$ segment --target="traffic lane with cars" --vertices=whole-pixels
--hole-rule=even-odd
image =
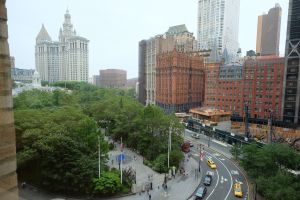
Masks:
[[[213,179],[213,183],[216,184],[215,179],[216,171],[219,178],[219,183],[216,185],[212,185],[215,189],[208,188],[208,192],[205,199],[220,199],[220,196],[225,197],[221,199],[241,199],[234,196],[233,187],[234,182],[240,182],[242,187],[243,195],[243,199],[247,199],[248,193],[248,184],[244,176],[240,170],[231,160],[219,153],[217,153],[211,149],[205,148],[204,153],[205,151],[205,159],[201,162],[201,167],[203,170],[203,178],[205,175],[206,171],[214,171],[207,166],[207,158],[211,158],[216,163],[217,167],[214,174]],[[199,159],[199,151],[198,145],[201,139],[193,139],[192,137],[191,142],[195,145],[191,149],[194,155],[198,155],[198,161]],[[210,197],[210,193],[213,193]]]
[[[230,192],[232,186],[231,185],[231,179],[229,179],[230,175],[228,171],[223,164],[219,160],[215,158],[213,154],[206,151],[205,154],[207,154],[201,163],[201,168],[203,176],[202,175],[203,178],[200,185],[204,185],[204,178],[207,173],[211,174],[212,176],[212,183],[210,186],[206,186],[207,188],[207,193],[204,199],[211,200],[220,199],[229,200]],[[207,161],[208,159],[212,159],[215,163],[217,167],[216,169],[213,169],[208,166]],[[197,154],[196,149],[192,149],[193,153]],[[198,155],[198,159],[199,161],[199,157]]]
[[[197,134],[197,133],[187,129],[185,129],[185,136],[187,140],[193,140],[198,141],[198,144],[200,144],[204,146],[204,147],[208,147],[208,143],[209,145],[209,147],[218,151],[230,158],[231,157],[230,150],[231,146],[222,142],[220,142],[212,138],[209,138],[208,136],[201,134],[198,133],[198,134],[200,138],[198,139],[192,137],[192,134]]]

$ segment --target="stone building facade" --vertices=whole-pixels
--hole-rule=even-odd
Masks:
[[[75,30],[71,22],[71,17],[67,9],[65,16],[64,14],[65,19],[63,25],[63,29],[60,29],[59,34],[59,41],[53,41],[49,35],[44,25],[42,27],[36,38],[35,55],[35,61],[36,69],[39,73],[42,80],[51,82],[62,81],[79,81],[88,82],[88,72],[89,68],[88,55],[89,55],[88,44],[89,41],[85,38],[77,35]]]
[[[5,6],[5,0],[0,0],[0,200],[15,200],[19,199],[18,194],[17,182],[16,165],[16,158],[15,133],[13,112],[12,95],[11,66],[11,62],[10,59],[8,42],[7,41],[8,37],[7,18],[7,10]]]

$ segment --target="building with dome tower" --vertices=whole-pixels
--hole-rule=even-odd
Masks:
[[[49,35],[44,25],[42,27],[36,38],[35,55],[35,59],[36,69],[39,73],[41,80],[50,82],[63,81],[81,81],[88,82],[88,71],[89,67],[88,56],[88,45],[89,41],[85,38],[77,35],[72,23],[71,22],[71,15],[69,14],[69,10],[67,10],[64,16],[64,20],[63,27],[59,31],[59,41],[53,41]]]

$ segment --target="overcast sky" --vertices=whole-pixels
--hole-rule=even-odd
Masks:
[[[89,76],[99,74],[99,69],[114,68],[118,68],[127,70],[127,78],[138,77],[138,42],[143,39],[147,39],[152,36],[166,32],[169,26],[185,24],[190,32],[193,32],[196,38],[197,22],[197,4],[198,0],[83,0],[8,0],[6,4],[8,11],[8,21],[10,54],[16,58],[16,67],[20,68],[35,69],[35,39],[43,23],[53,40],[58,40],[58,32],[64,20],[64,15],[68,7],[69,9],[72,23],[78,35],[85,37],[90,40],[89,47]],[[248,50],[252,49],[255,50],[256,42],[257,16],[267,11],[278,2],[282,8],[281,34],[280,43],[280,54],[284,54],[288,5],[288,0],[240,0],[240,18],[239,41],[243,54]]]

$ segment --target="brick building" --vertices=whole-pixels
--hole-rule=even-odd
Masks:
[[[243,93],[243,65],[240,63],[231,63],[220,66],[219,77],[217,88],[217,93],[216,98],[217,104],[217,108],[232,112],[234,114],[238,114],[242,115],[243,111],[243,99],[242,101]]]
[[[219,70],[221,63],[222,62],[209,62],[205,64],[205,90],[204,105],[207,107],[215,107],[217,106],[216,102],[217,91],[218,87],[217,86],[219,78]]]
[[[284,66],[284,57],[268,56],[263,56],[261,57],[256,57],[256,59],[247,59],[244,64],[244,102],[247,102],[249,106],[250,117],[254,118],[267,119],[269,116],[269,112],[270,108],[273,112],[274,118],[278,120],[282,117],[282,111],[281,107],[282,103],[282,99]]]
[[[106,69],[104,70],[100,70],[100,85],[101,87],[116,88],[125,88],[127,81],[127,73],[125,70],[117,69]]]
[[[167,112],[178,112],[187,111],[191,108],[201,106],[203,102],[204,92],[204,64],[203,57],[197,53],[190,53],[178,52],[175,48],[172,52],[164,53],[157,55],[156,82],[156,104],[162,108]]]
[[[205,78],[206,76],[205,85],[205,106],[213,107],[227,111],[231,111],[233,115],[244,116],[244,108],[246,101],[248,105],[251,119],[252,118],[268,119],[270,108],[273,112],[274,119],[279,120],[282,115],[282,111],[281,107],[282,101],[282,93],[284,65],[284,58],[276,56],[263,56],[261,57],[250,57],[246,58],[243,64],[235,63],[231,63],[217,66],[219,65],[216,63],[207,63],[206,65]]]

